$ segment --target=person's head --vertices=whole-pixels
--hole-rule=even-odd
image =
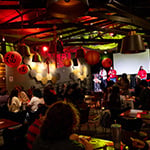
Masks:
[[[120,88],[117,86],[113,86],[112,89],[112,93],[117,94],[121,93],[120,92]]]
[[[123,73],[122,76],[123,79],[127,79],[127,74],[125,73]]]
[[[143,70],[143,65],[142,67],[141,65],[139,70]]]
[[[39,88],[35,88],[33,91],[33,96],[40,98],[42,98],[42,93],[40,89]]]
[[[46,86],[44,89],[43,93],[43,97],[45,102],[47,105],[51,105],[53,103],[57,101],[57,97],[55,93],[54,94],[54,90],[53,87],[49,86]]]
[[[147,87],[148,85],[147,81],[145,80],[141,80],[139,84],[141,87]]]
[[[68,103],[63,101],[59,101],[55,103],[54,103],[50,106],[48,111],[47,112],[46,118],[41,128],[41,138],[46,140],[48,139],[52,140],[68,138],[72,133],[74,129],[79,123],[79,115],[77,109],[70,103]]]
[[[113,67],[111,65],[110,70],[113,70]]]

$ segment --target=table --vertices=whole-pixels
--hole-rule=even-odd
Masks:
[[[135,118],[139,118],[143,120],[150,120],[150,111],[145,110],[131,109],[129,110],[128,110],[120,114],[120,116],[124,117]]]
[[[10,128],[15,127],[22,125],[18,122],[12,121],[13,120],[4,119],[0,119],[0,130],[7,128],[8,128],[12,127]]]
[[[114,150],[113,144],[114,146],[113,141],[103,139],[97,138],[92,138],[94,137],[90,138],[89,143],[91,143],[93,146],[94,150]],[[121,141],[121,148],[122,150],[124,146],[125,146]],[[89,139],[89,137],[88,136],[80,135],[81,136],[87,138],[85,139]]]

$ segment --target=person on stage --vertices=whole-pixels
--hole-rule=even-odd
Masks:
[[[108,70],[109,79],[108,77],[109,82],[110,80],[114,82],[115,84],[117,77],[116,73],[117,75],[117,73],[115,69],[111,66],[109,72]]]
[[[105,69],[104,68],[100,68],[99,74],[101,78],[101,83],[102,89],[107,87],[107,73]]]
[[[143,69],[143,65],[142,67],[141,65],[137,75],[141,80],[146,80],[147,78],[147,72]]]
[[[100,86],[101,80],[100,76],[97,72],[95,75],[94,73],[94,80],[93,78],[94,84],[94,91],[96,92],[100,92],[101,90]]]

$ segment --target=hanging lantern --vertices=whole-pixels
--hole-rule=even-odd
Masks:
[[[4,60],[5,64],[9,66],[10,67],[16,67],[20,65],[22,61],[22,57],[18,52],[14,51],[9,51],[11,52],[7,52],[4,57]]]
[[[76,58],[84,58],[85,56],[85,52],[83,48],[81,48],[77,50],[76,53]]]
[[[32,62],[41,62],[42,60],[41,61],[41,57],[36,51],[32,58]]]
[[[104,68],[108,68],[112,66],[112,60],[110,58],[106,58],[102,60],[102,65]]]
[[[86,62],[90,65],[94,65],[98,63],[100,59],[100,55],[99,52],[95,51],[91,51],[93,50],[89,51],[86,53],[85,58]]]
[[[70,67],[71,65],[71,59],[66,58],[65,60],[64,58],[64,62],[63,62],[65,67]]]
[[[30,48],[24,43],[22,43],[18,45],[18,52],[23,56],[25,56],[29,57],[31,55]]]
[[[22,64],[17,67],[17,71],[21,74],[26,74],[28,71],[28,66],[24,64]]]

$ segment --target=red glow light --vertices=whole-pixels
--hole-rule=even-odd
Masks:
[[[48,51],[48,47],[47,46],[43,46],[42,48],[43,52],[47,52]]]

